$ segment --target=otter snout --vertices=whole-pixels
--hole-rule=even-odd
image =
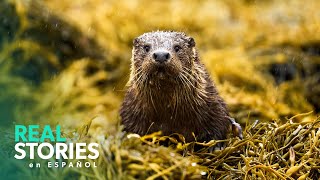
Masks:
[[[164,50],[160,50],[162,51],[155,51],[152,56],[155,61],[159,63],[163,63],[167,62],[170,58],[171,56],[169,52]]]

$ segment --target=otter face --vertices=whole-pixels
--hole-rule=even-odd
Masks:
[[[140,78],[146,79],[150,82],[174,82],[183,71],[190,71],[194,60],[194,52],[195,43],[193,38],[187,36],[183,33],[179,32],[170,32],[158,31],[156,32],[152,32],[146,33],[138,37],[133,41],[132,62],[132,78]]]

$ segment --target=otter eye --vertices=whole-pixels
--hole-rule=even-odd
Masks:
[[[182,46],[176,45],[174,47],[175,52],[176,52],[180,51],[181,47]]]
[[[144,45],[143,48],[145,51],[145,52],[149,52],[150,50],[150,45]]]

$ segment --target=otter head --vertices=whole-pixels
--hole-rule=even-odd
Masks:
[[[185,72],[189,74],[192,68],[193,61],[195,60],[195,43],[193,38],[187,36],[183,33],[179,32],[172,32],[158,31],[156,32],[152,32],[146,33],[136,38],[133,42],[133,46],[132,57],[131,82],[136,83],[137,86],[142,85],[155,85],[160,86],[171,85],[174,83],[178,83],[180,78],[183,74]]]

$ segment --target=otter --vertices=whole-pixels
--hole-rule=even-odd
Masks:
[[[182,134],[187,142],[196,141],[207,142],[213,139],[218,140],[226,139],[231,127],[240,134],[241,128],[229,115],[226,104],[220,96],[204,65],[201,62],[195,46],[195,42],[193,38],[188,36],[182,32],[166,31],[147,32],[134,39],[132,53],[130,78],[127,84],[128,88],[120,110],[121,123],[124,127],[124,131],[143,135],[161,130],[164,135],[176,133]]]

